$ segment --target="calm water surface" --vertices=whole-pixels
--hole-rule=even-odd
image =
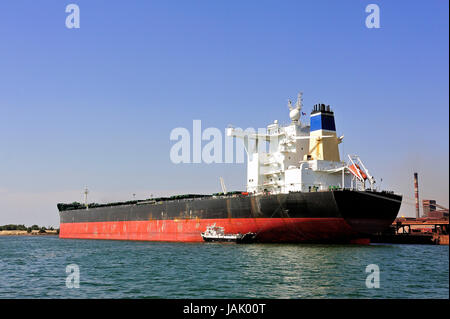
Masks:
[[[258,244],[244,245],[208,243],[173,243],[59,239],[55,236],[14,236],[0,238],[0,298],[449,298],[449,246],[401,245],[380,244],[367,246],[353,245],[293,245]],[[370,264],[377,264],[380,270],[380,288],[367,289],[365,267]],[[66,267],[69,263],[78,265],[80,272],[80,288],[66,288]]]

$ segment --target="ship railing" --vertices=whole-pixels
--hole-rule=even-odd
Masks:
[[[313,184],[305,183],[288,183],[285,188],[287,192],[322,192],[334,190],[340,190],[344,189],[340,184],[336,185]],[[267,182],[269,183],[264,183],[257,186],[256,191],[257,194],[267,194],[265,195],[272,194],[283,193],[283,191],[270,189],[277,182]],[[291,188],[298,189],[296,190],[288,190]]]

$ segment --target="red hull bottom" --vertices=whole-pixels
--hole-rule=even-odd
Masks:
[[[252,232],[257,233],[257,242],[345,242],[368,243],[367,240],[360,242],[360,236],[346,222],[343,218],[242,218],[237,219],[209,219],[205,220],[197,219],[132,221],[110,222],[68,223],[60,224],[60,238],[95,239],[153,241],[186,242],[202,242],[201,232],[205,231],[207,226],[214,224],[225,228],[225,233],[245,233]]]

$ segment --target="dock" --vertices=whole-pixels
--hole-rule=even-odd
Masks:
[[[389,228],[384,232],[372,235],[370,239],[372,243],[385,243],[408,244],[420,244],[449,245],[449,234],[448,232],[449,218],[433,218],[429,217],[419,218],[408,218],[402,217],[396,219]]]

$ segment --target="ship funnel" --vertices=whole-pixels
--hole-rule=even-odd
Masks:
[[[310,118],[311,119],[310,134],[310,146],[307,158],[317,160],[323,160],[340,162],[338,144],[342,141],[337,137],[336,132],[334,114],[329,105],[321,104],[315,104]]]

